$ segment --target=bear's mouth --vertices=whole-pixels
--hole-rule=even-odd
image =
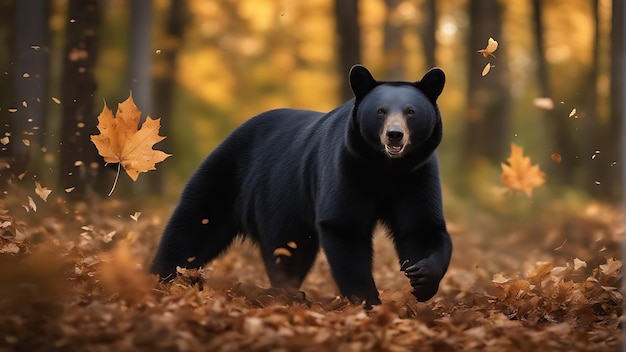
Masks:
[[[391,144],[393,145],[386,144],[384,145],[386,153],[391,157],[396,157],[401,156],[404,150],[406,145],[404,144],[399,145]]]

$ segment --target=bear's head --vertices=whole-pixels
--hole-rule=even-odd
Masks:
[[[387,157],[393,159],[399,159],[407,157],[425,159],[429,157],[441,141],[441,119],[436,101],[443,89],[445,82],[445,76],[442,70],[438,68],[431,69],[418,82],[395,82],[377,81],[364,66],[356,65],[350,70],[350,83],[355,96],[355,102],[353,112],[354,125],[358,130],[364,142],[376,151],[381,152]]]

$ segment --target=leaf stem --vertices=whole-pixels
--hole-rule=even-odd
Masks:
[[[111,196],[115,188],[119,177],[121,165],[121,163],[118,163],[118,166],[117,171],[113,185],[110,191],[107,196]]]

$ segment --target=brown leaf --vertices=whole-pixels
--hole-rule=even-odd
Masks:
[[[115,117],[110,109],[105,104],[102,112],[98,117],[100,135],[91,135],[91,140],[97,148],[99,153],[107,163],[120,163],[132,180],[136,182],[139,173],[157,169],[154,165],[164,160],[171,155],[158,150],[153,150],[152,146],[166,138],[157,134],[160,127],[160,119],[154,120],[148,117],[138,130],[141,113],[133,102],[131,94],[128,99],[118,105],[118,110]]]
[[[40,198],[46,202],[48,197],[52,191],[46,187],[42,187],[39,182],[35,181],[35,192]]]
[[[498,46],[498,42],[492,38],[491,37],[488,39],[488,43],[485,49],[478,50],[478,53],[480,53],[486,58],[490,56],[494,57],[496,56],[492,54],[497,50]]]
[[[481,73],[481,74],[483,77],[487,75],[489,72],[492,66],[490,63],[487,63],[483,69]]]
[[[511,156],[507,159],[509,166],[501,162],[502,172],[501,179],[504,184],[511,189],[517,191],[523,191],[529,198],[532,194],[533,189],[541,185],[545,182],[545,174],[540,170],[538,165],[532,165],[530,158],[523,155],[523,148],[513,143],[511,145]]]

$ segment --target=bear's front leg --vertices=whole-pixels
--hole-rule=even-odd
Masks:
[[[378,292],[372,274],[372,265],[373,257],[372,240],[371,236],[356,234],[354,230],[346,228],[342,230],[336,227],[321,225],[322,231],[320,235],[321,244],[327,258],[332,274],[339,289],[342,295],[348,298],[353,304],[359,304],[365,301],[365,306],[368,310],[372,305],[376,305],[381,303]]]
[[[403,235],[399,236],[395,236],[395,246],[401,265],[401,269],[409,280],[413,289],[413,295],[421,302],[425,301],[433,297],[437,293],[440,282],[447,270],[450,261],[452,249],[452,243],[450,237],[445,228],[444,224],[433,226],[424,226],[423,232]]]

